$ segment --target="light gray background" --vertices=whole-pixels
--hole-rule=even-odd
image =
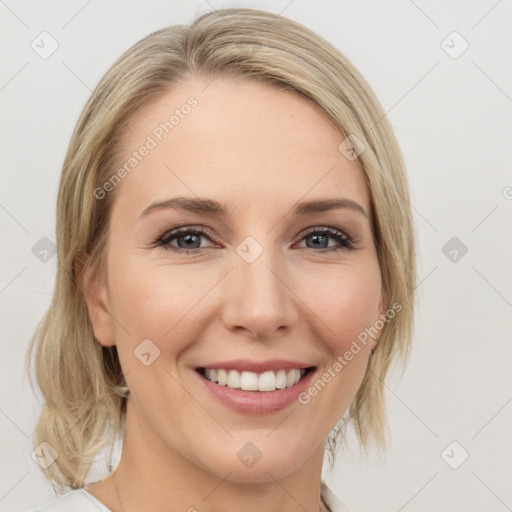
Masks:
[[[512,93],[512,4],[511,0],[453,1],[307,1],[299,0],[224,2],[217,0],[117,1],[80,0],[48,2],[0,0],[2,59],[0,98],[3,115],[0,136],[2,147],[0,218],[2,232],[0,288],[1,314],[1,379],[0,428],[2,436],[0,478],[0,511],[23,511],[54,496],[31,456],[30,438],[40,406],[23,375],[23,362],[28,340],[50,302],[56,268],[56,257],[44,263],[31,250],[43,236],[54,241],[55,203],[60,170],[72,129],[89,94],[105,71],[123,51],[150,32],[170,24],[190,23],[196,14],[228,6],[247,6],[267,9],[305,24],[338,47],[356,65],[377,93],[401,143],[408,169],[419,247],[418,312],[412,359],[403,379],[391,378],[387,387],[392,440],[386,460],[363,459],[356,448],[341,457],[333,474],[324,476],[343,500],[357,512],[382,511],[512,511],[511,371],[512,255],[512,177],[511,173]],[[41,58],[30,46],[46,30],[60,45],[48,59]],[[453,236],[467,247],[467,253],[452,262],[441,250]],[[469,48],[456,58],[464,43],[454,31],[467,41]],[[466,450],[470,457],[457,469],[451,468],[460,462]]]

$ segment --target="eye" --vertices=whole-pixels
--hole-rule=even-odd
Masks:
[[[354,244],[351,238],[341,231],[327,227],[320,228],[315,228],[315,229],[303,234],[301,240],[306,240],[306,248],[311,249],[321,249],[313,252],[328,252],[346,249],[350,250],[354,248]],[[329,238],[338,242],[338,246],[329,246]],[[308,240],[310,241],[310,245],[308,245]]]
[[[201,247],[201,238],[206,238],[211,241],[211,239],[207,234],[207,229],[198,225],[197,227],[185,227],[174,230],[165,234],[156,241],[156,245],[162,246],[167,249],[179,252],[192,253],[204,248],[205,247]],[[170,244],[176,240],[177,245]]]
[[[196,253],[213,246],[201,246],[201,238],[208,239],[211,243],[213,237],[210,233],[210,229],[202,226],[186,226],[171,231],[164,234],[155,241],[156,245],[175,252],[179,252],[187,254]],[[315,229],[302,233],[300,241],[306,241],[306,249],[322,253],[343,250],[349,250],[354,248],[354,242],[348,235],[336,229],[327,227],[316,227]],[[330,244],[330,240],[334,240],[338,244]]]

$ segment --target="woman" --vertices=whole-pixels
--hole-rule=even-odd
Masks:
[[[48,478],[63,495],[39,510],[121,511],[236,510],[350,510],[320,478],[326,445],[333,465],[336,446],[352,423],[363,447],[385,447],[384,380],[395,355],[407,362],[412,331],[415,273],[415,243],[406,176],[397,142],[376,97],[352,64],[327,42],[296,22],[263,11],[235,8],[206,13],[189,26],[173,26],[150,34],[127,51],[102,78],[79,118],[64,163],[58,198],[57,240],[59,264],[54,299],[32,342],[28,356],[35,349],[37,381],[46,400],[35,432],[34,449]],[[119,435],[124,441],[118,467],[101,481],[89,482],[86,476],[100,449],[111,446]]]

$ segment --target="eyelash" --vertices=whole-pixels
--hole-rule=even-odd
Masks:
[[[202,235],[206,237],[213,242],[209,230],[201,226],[186,226],[166,233],[158,238],[154,243],[156,245],[177,253],[191,254],[199,252],[206,248],[187,249],[176,247],[170,245],[171,240],[187,234]],[[351,250],[355,248],[353,240],[346,234],[336,229],[328,227],[317,227],[309,231],[301,233],[300,242],[308,236],[315,234],[328,235],[332,238],[337,240],[342,246],[338,247],[325,248],[318,250],[306,247],[305,249],[312,252],[317,253],[336,252],[342,250]]]

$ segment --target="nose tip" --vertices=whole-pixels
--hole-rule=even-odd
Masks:
[[[250,240],[246,240],[248,251],[238,258],[225,284],[225,300],[223,306],[223,321],[228,329],[243,330],[250,332],[253,339],[261,340],[270,337],[279,330],[283,331],[292,326],[297,319],[297,315],[293,302],[293,295],[285,284],[284,277],[272,269],[280,266],[269,252],[261,250],[258,256],[249,263],[246,258],[247,254],[254,256],[257,252],[258,247]],[[241,244],[242,250],[246,248],[245,244]]]

